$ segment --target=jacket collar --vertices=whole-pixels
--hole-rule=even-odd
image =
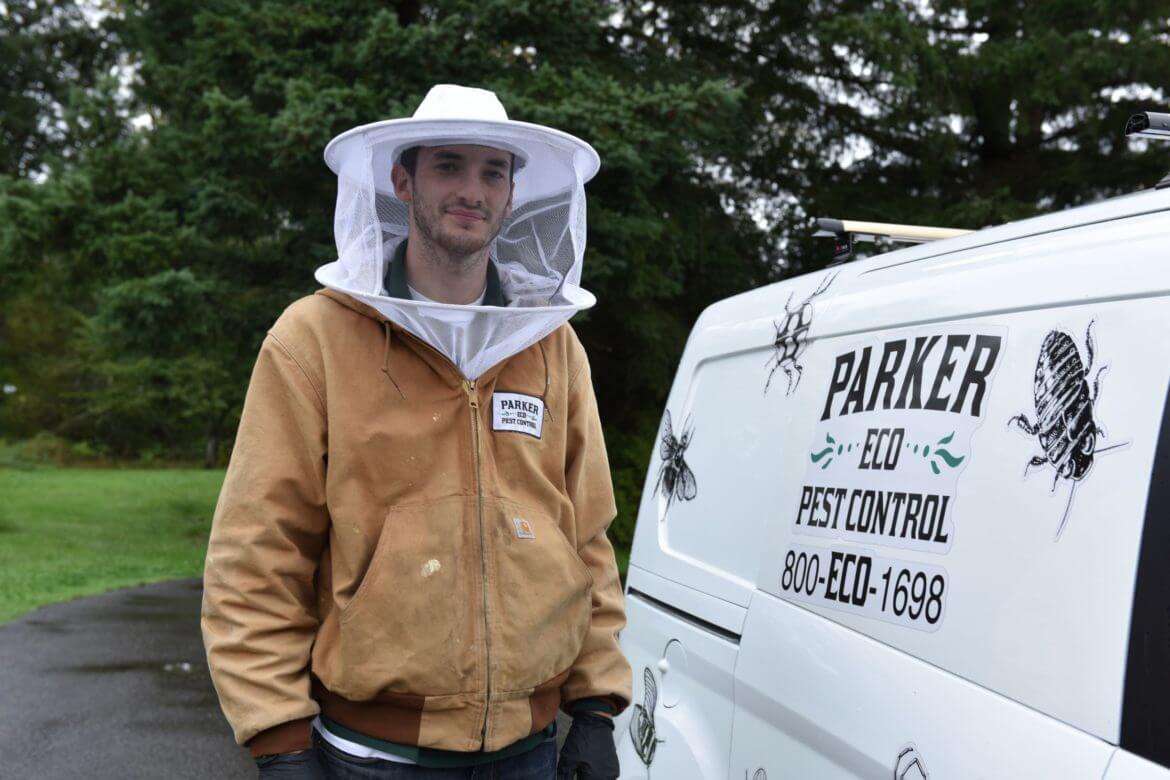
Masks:
[[[389,296],[406,299],[412,299],[406,278],[406,265],[405,258],[407,241],[403,240],[397,247],[385,273],[384,280],[384,286]],[[486,271],[486,289],[483,305],[498,306],[503,307],[508,305],[508,300],[503,294],[497,269],[494,262],[489,259]]]
[[[381,326],[385,334],[387,353],[390,347],[391,332],[395,332],[395,338],[406,345],[430,366],[450,387],[457,387],[462,384],[463,378],[458,369],[449,359],[429,344],[387,317],[376,309],[348,295],[332,289],[326,288],[315,291],[317,295],[321,295],[344,307],[373,320]],[[508,361],[504,360],[486,371],[476,380],[478,384],[486,384],[492,381]]]

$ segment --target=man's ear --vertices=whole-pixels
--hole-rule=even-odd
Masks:
[[[392,168],[391,177],[395,195],[399,200],[405,203],[410,203],[412,199],[412,181],[410,175],[403,165],[395,163]]]

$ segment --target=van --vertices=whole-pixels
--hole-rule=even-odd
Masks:
[[[620,641],[634,668],[634,703],[617,722],[619,758],[626,778],[1170,778],[1170,249],[1170,190],[1155,190],[882,254],[741,294],[709,306],[694,326],[677,371],[645,482],[627,578],[627,624]]]

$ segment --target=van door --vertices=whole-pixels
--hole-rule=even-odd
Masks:
[[[1107,780],[1170,780],[1170,663],[1170,621],[1166,618],[1170,603],[1170,521],[1170,394],[1168,390],[1163,411],[1158,443],[1151,476],[1135,582],[1124,692],[1121,710],[1120,749],[1108,766]]]
[[[757,388],[744,386],[733,351],[738,342],[704,314],[693,330],[670,393],[643,492],[627,578],[628,624],[621,637],[622,646],[634,668],[634,705],[619,720],[619,753],[624,777],[710,778],[727,776],[731,738],[735,665],[740,633],[753,590],[767,518],[758,507],[774,504],[779,495],[774,480],[756,479],[744,466],[770,446],[751,416],[738,413],[740,404],[757,402]]]
[[[731,777],[1016,777],[1101,778],[1119,742],[1136,568],[1155,448],[1170,374],[1170,341],[1149,337],[1168,329],[1170,270],[1158,258],[1170,220],[1149,213],[913,262],[899,252],[847,267],[818,305],[802,359],[799,389],[776,401],[775,413],[787,423],[754,472],[775,479],[778,500],[759,509],[769,517],[757,582],[741,636],[736,672]],[[746,382],[776,347],[767,340],[774,316],[740,321],[742,373]],[[787,291],[738,302],[741,314],[784,310]]]
[[[628,625],[621,638],[622,647],[634,669],[633,704],[618,720],[616,733],[623,778],[717,778],[726,776],[731,742],[733,678],[739,635],[693,616],[704,608],[692,602],[699,597],[670,582],[651,582],[653,576],[644,573],[631,577],[626,602]],[[646,594],[650,591],[666,596],[666,601]]]

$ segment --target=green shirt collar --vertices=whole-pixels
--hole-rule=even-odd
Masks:
[[[398,298],[407,299],[412,299],[407,283],[405,258],[407,241],[403,240],[395,250],[394,255],[385,272],[384,285],[388,295]],[[508,305],[508,300],[503,294],[498,272],[495,263],[489,259],[486,274],[486,287],[483,305],[504,307]]]

